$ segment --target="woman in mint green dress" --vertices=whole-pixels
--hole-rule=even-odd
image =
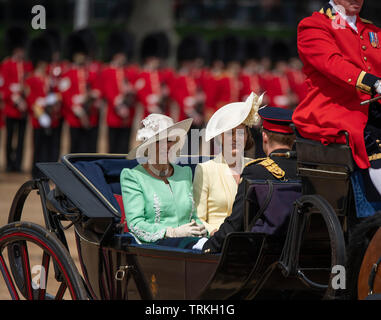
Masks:
[[[206,235],[207,231],[198,217],[193,199],[192,174],[190,167],[182,167],[172,163],[175,159],[177,151],[193,120],[189,119],[174,124],[172,118],[159,114],[151,114],[142,121],[144,126],[137,134],[137,139],[144,142],[128,154],[129,159],[137,158],[140,164],[131,169],[126,168],[122,170],[120,178],[122,194],[128,228],[142,243],[154,243],[162,245],[185,247],[187,243],[194,243],[194,237],[202,237]]]

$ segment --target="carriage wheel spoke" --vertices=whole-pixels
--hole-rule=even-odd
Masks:
[[[30,266],[27,246],[26,241],[24,241],[20,243],[21,250],[22,264],[24,275],[26,289],[27,297],[28,300],[33,300],[33,292],[31,276]]]
[[[0,255],[0,270],[2,274],[9,291],[11,296],[13,300],[19,300],[19,296],[17,292],[16,288],[10,274],[2,255]]]
[[[67,286],[65,282],[62,282],[59,288],[55,297],[55,300],[62,300],[62,299],[67,288]]]
[[[46,289],[47,285],[49,268],[50,256],[44,250],[42,261],[42,265],[43,269],[41,271],[40,286],[38,294],[38,296],[40,300],[44,300],[45,299]]]

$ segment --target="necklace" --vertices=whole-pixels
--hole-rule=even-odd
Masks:
[[[148,164],[149,169],[153,172],[156,176],[163,177],[167,176],[169,172],[169,166],[164,170],[162,171],[155,169],[152,165]]]

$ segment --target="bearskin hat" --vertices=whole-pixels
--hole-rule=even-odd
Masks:
[[[95,58],[97,56],[98,52],[98,43],[96,35],[94,31],[90,28],[85,28],[77,30],[78,35],[83,38],[84,41],[88,49],[88,54],[91,58]]]
[[[224,62],[227,63],[235,61],[236,62],[243,62],[245,54],[245,50],[244,41],[239,37],[232,35],[228,35],[223,39],[224,51]]]
[[[5,46],[8,52],[8,54],[12,54],[13,50],[17,49],[18,48],[26,48],[28,37],[26,30],[23,28],[18,26],[14,26],[6,30],[5,37]]]
[[[86,42],[81,35],[77,32],[72,32],[68,37],[66,45],[67,53],[67,58],[71,61],[73,61],[73,58],[76,53],[82,53],[86,55],[89,55],[89,50],[88,46]]]
[[[48,38],[51,43],[53,51],[54,52],[58,52],[62,50],[62,37],[60,32],[58,29],[51,27],[50,27],[44,31],[43,35]]]
[[[127,57],[131,58],[133,56],[133,52],[134,40],[132,35],[128,32],[120,30],[116,30],[116,31],[111,32],[107,40],[107,44],[105,52],[107,61],[108,60],[109,62],[115,54],[119,53],[123,53],[127,55]]]
[[[214,63],[212,62],[219,61],[224,61],[224,55],[225,57],[224,50],[224,43],[222,39],[214,39],[210,41],[209,44],[208,49],[209,47],[208,54],[208,62],[210,65]]]
[[[194,60],[198,58],[205,58],[206,56],[206,46],[205,42],[201,37],[194,35],[188,35],[181,40],[177,48],[177,60],[178,62],[185,61]]]
[[[152,33],[145,36],[142,42],[141,46],[140,55],[143,60],[149,57],[157,57],[163,59],[168,58],[170,49],[170,44],[169,40],[167,36],[164,32],[159,32],[155,33]]]
[[[50,63],[52,59],[53,50],[52,48],[52,44],[47,37],[41,36],[38,37],[33,39],[29,42],[28,53],[29,58],[34,66],[36,66],[38,62],[45,62]]]
[[[288,61],[290,58],[290,50],[289,46],[286,42],[281,40],[276,40],[278,41],[274,41],[271,45],[270,52],[270,57],[273,63],[279,62],[282,61]]]

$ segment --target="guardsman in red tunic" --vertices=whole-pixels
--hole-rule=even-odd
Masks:
[[[307,96],[297,107],[293,116],[293,120],[299,132],[303,137],[319,141],[324,144],[337,143],[346,143],[344,131],[349,133],[349,142],[355,162],[360,169],[371,169],[362,171],[369,175],[374,185],[378,185],[378,192],[381,193],[380,181],[381,177],[380,173],[381,107],[379,102],[361,106],[361,102],[370,98],[376,93],[381,94],[380,78],[381,74],[381,29],[359,16],[364,0],[333,0],[318,12],[314,12],[311,16],[302,20],[298,27],[298,48],[300,57],[303,63],[309,89]]]
[[[100,91],[98,87],[97,77],[92,77],[87,66],[89,49],[85,41],[78,33],[74,32],[69,36],[68,43],[69,58],[72,62],[71,68],[63,74],[59,84],[59,89],[62,95],[63,107],[63,114],[66,122],[69,126],[70,130],[70,153],[91,153],[96,152],[97,148],[98,129],[99,119],[99,110],[97,103],[100,98]]]
[[[205,72],[202,79],[205,96],[205,116],[204,123],[208,122],[210,118],[214,113],[217,109],[218,97],[218,82],[221,77],[224,70],[224,42],[220,39],[214,39],[209,42],[209,66],[210,68],[208,72]]]
[[[42,176],[35,164],[41,162],[54,162],[58,161],[60,149],[59,151],[60,132],[59,128],[60,120],[60,110],[61,102],[60,96],[51,85],[51,83],[48,71],[48,66],[52,59],[52,46],[47,37],[40,37],[32,40],[29,49],[29,56],[34,67],[34,71],[25,81],[25,85],[27,93],[27,99],[28,109],[33,129],[33,156],[32,177],[35,179]]]
[[[245,101],[250,94],[254,92],[258,95],[265,91],[262,88],[262,80],[260,75],[261,67],[260,62],[263,57],[262,55],[264,51],[261,47],[263,44],[255,39],[248,39],[245,43],[245,56],[244,63],[240,77],[241,82],[240,99],[239,101]],[[262,147],[262,134],[260,131],[260,126],[253,126],[250,130],[252,135],[255,142],[255,146],[254,151],[255,153],[254,158],[266,157]],[[266,95],[263,97],[267,99]]]
[[[288,69],[286,72],[290,87],[292,91],[295,95],[296,101],[297,106],[306,96],[308,92],[308,87],[306,81],[306,77],[302,70],[303,65],[300,59],[296,53],[291,56],[288,65]],[[296,43],[295,46],[296,49]]]
[[[240,77],[241,71],[241,63],[243,62],[244,52],[244,44],[242,40],[237,37],[233,36],[228,36],[223,39],[224,47],[224,61],[225,69],[218,81],[217,88],[217,99],[216,108],[218,109],[222,106],[235,101],[240,101],[241,85]]]
[[[249,95],[253,92],[260,95],[263,91],[261,86],[261,82],[259,72],[259,65],[260,55],[258,46],[260,45],[253,39],[248,39],[245,43],[245,54],[244,63],[241,71],[240,78],[241,83],[240,96],[239,101],[245,101]]]
[[[62,43],[62,38],[59,30],[52,27],[47,28],[44,33],[44,34],[49,40],[52,45],[53,52],[51,61],[48,66],[48,70],[50,85],[53,91],[59,91],[58,87],[62,76],[70,67],[70,62],[63,58],[61,53],[63,48]],[[62,112],[62,106],[61,104],[59,119],[59,126],[54,130],[61,138],[61,134],[64,120]],[[61,139],[59,139],[56,147],[59,151],[61,148]]]
[[[177,122],[189,118],[193,118],[192,128],[201,128],[203,124],[203,112],[205,100],[205,96],[201,91],[194,76],[193,70],[195,66],[195,61],[197,57],[198,44],[197,39],[193,36],[186,36],[179,44],[177,50],[178,71],[170,88],[171,96],[176,102],[179,108],[179,116]]]
[[[265,90],[269,100],[268,102],[270,106],[279,107],[289,109],[295,109],[296,98],[291,89],[286,72],[288,71],[289,49],[286,43],[282,41],[277,41],[272,44],[271,49],[271,58],[273,66],[272,70],[271,75],[266,78],[263,78],[263,89]]]
[[[102,97],[106,100],[107,104],[106,122],[108,129],[108,140],[109,152],[123,154],[128,153],[129,149],[129,144],[131,132],[131,128],[135,113],[136,98],[136,94],[134,86],[134,82],[138,71],[131,67],[126,67],[127,59],[132,56],[132,37],[124,31],[114,31],[109,35],[106,51],[107,49],[109,64],[101,71],[102,87]]]
[[[10,57],[5,59],[2,64],[2,70],[4,82],[3,92],[4,104],[4,113],[6,120],[7,137],[6,142],[6,171],[20,172],[23,158],[24,139],[27,117],[27,105],[25,99],[24,81],[28,73],[32,71],[32,65],[24,60],[25,52],[25,46],[27,39],[27,35],[24,29],[18,27],[14,27],[7,30],[6,39],[6,46],[10,53]],[[17,134],[17,145],[13,147],[13,140]]]
[[[164,41],[166,39],[161,32],[148,35],[143,39],[141,49],[141,58],[143,61],[142,69],[135,83],[135,88],[137,91],[137,95],[138,101],[143,105],[143,119],[151,113],[160,113],[169,115],[169,91],[168,86],[169,74],[160,70],[162,64],[161,61],[168,53],[169,48],[167,48],[170,42]]]

